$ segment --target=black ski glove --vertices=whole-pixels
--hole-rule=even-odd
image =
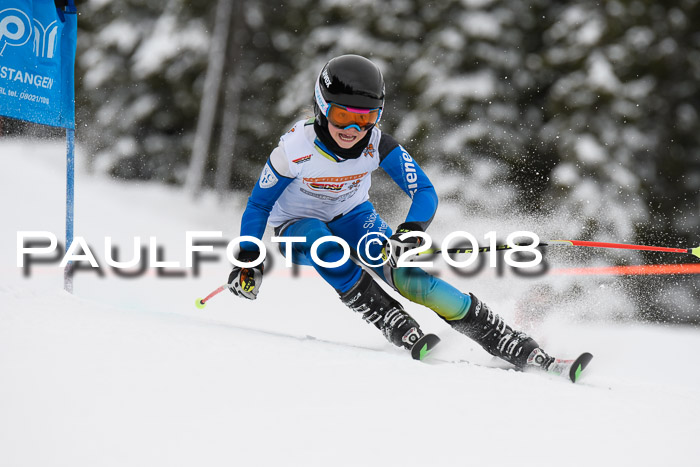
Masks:
[[[262,282],[264,267],[262,262],[260,264],[251,268],[242,268],[238,266],[234,266],[228,278],[229,290],[237,296],[252,300],[256,299]],[[252,262],[257,259],[259,255],[259,251],[251,251],[241,250],[237,259],[241,262]]]
[[[412,236],[401,240],[400,237],[406,233],[416,231],[423,232],[423,230],[419,224],[414,222],[407,222],[399,225],[395,233],[385,243],[382,253],[383,259],[389,258],[389,263],[392,268],[397,268],[397,262],[401,255],[407,251],[418,247],[423,243],[423,239],[416,236]]]

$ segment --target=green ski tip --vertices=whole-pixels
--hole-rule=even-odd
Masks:
[[[196,299],[195,305],[198,309],[202,309],[205,307],[205,303],[201,298],[197,298],[199,299]]]
[[[423,360],[425,356],[427,356],[430,351],[430,349],[428,349],[428,345],[426,342],[420,350],[420,360]]]
[[[440,341],[439,337],[433,334],[426,334],[416,341],[411,348],[411,357],[415,360],[423,360],[432,350]]]
[[[697,247],[690,250],[691,254],[699,258],[700,258],[700,246]]]
[[[583,372],[593,358],[592,354],[585,352],[578,357],[573,363],[569,370],[568,375],[569,379],[574,383],[578,382]]]

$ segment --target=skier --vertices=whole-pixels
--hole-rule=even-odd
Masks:
[[[313,266],[325,281],[336,290],[342,302],[368,322],[376,326],[392,344],[409,349],[424,335],[418,323],[366,271],[353,261],[347,261],[339,267],[325,267],[312,260],[311,247],[321,237],[338,236],[354,247],[365,234],[383,234],[389,241],[371,243],[355,252],[367,263],[376,264],[380,255],[390,261],[370,268],[386,283],[404,297],[433,310],[454,329],[476,341],[488,352],[522,369],[533,367],[547,370],[555,360],[544,352],[532,338],[511,328],[473,294],[465,294],[446,282],[414,267],[397,267],[397,257],[421,244],[421,238],[414,236],[401,240],[401,234],[425,231],[434,217],[438,202],[435,189],[421,167],[395,139],[377,128],[384,108],[385,86],[382,73],[372,61],[357,55],[343,55],[332,59],[323,67],[315,83],[314,102],[315,118],[298,122],[281,138],[278,146],[272,151],[250,196],[241,223],[241,235],[261,239],[267,222],[273,227],[276,237],[306,237],[305,242],[292,242],[292,259],[295,264]],[[380,166],[413,201],[404,222],[393,232],[377,213],[368,198],[372,172]],[[264,269],[262,264],[248,268],[234,267],[228,279],[230,290],[239,297],[256,300],[262,281]],[[343,248],[337,242],[327,241],[317,247],[316,256],[326,263],[334,263],[343,257]],[[253,262],[260,254],[254,242],[242,242],[237,259],[242,262]]]

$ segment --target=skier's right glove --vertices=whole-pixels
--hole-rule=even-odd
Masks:
[[[228,278],[229,290],[237,296],[252,300],[256,299],[262,282],[264,267],[262,262],[258,265],[250,268],[242,268],[235,265]],[[258,258],[260,252],[241,250],[237,259],[241,262],[252,262]]]

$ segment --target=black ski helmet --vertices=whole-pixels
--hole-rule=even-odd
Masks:
[[[385,86],[381,71],[373,62],[359,55],[343,55],[331,59],[322,69],[315,86],[315,108],[317,117],[326,115],[329,103],[335,103],[343,106],[367,109],[384,108]]]

